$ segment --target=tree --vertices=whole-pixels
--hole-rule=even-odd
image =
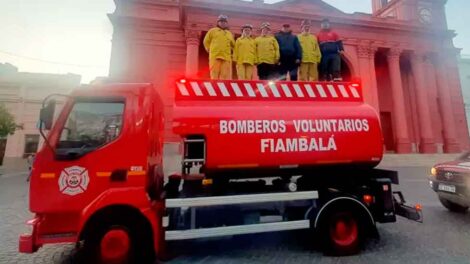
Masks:
[[[15,130],[17,129],[17,125],[15,123],[13,115],[9,112],[5,105],[0,103],[0,165],[3,165],[3,160],[5,152],[6,144],[6,139],[8,135],[10,135],[14,134]]]
[[[10,113],[4,104],[0,104],[0,139],[4,139],[9,135],[10,135],[14,134],[15,130],[16,130],[17,126],[15,123],[13,115]]]

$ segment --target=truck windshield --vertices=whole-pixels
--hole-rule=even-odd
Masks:
[[[76,102],[73,107],[61,132],[61,136],[57,145],[56,152],[57,157],[61,159],[70,159],[77,158],[91,151],[112,141],[119,136],[122,126],[122,118],[124,107],[124,102]]]

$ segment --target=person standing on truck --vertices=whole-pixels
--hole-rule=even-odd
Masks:
[[[297,81],[298,77],[298,67],[301,61],[302,55],[302,50],[297,36],[293,35],[288,23],[282,25],[282,30],[275,36],[280,48],[280,54],[279,77],[282,81],[287,79],[287,74],[289,73],[291,81]]]
[[[210,29],[205,36],[203,43],[205,50],[209,53],[209,57],[210,77],[217,80],[224,79],[231,79],[232,67],[232,53],[235,43],[232,33],[228,30],[228,17],[224,15],[219,15],[217,22],[217,27]]]
[[[316,36],[310,33],[311,22],[308,20],[304,20],[301,25],[301,29],[302,33],[297,36],[299,40],[302,50],[302,58],[299,73],[300,77],[300,81],[318,81],[318,65],[321,59],[321,54],[319,45]]]
[[[253,69],[256,62],[256,44],[255,40],[251,37],[253,26],[249,24],[245,24],[242,28],[242,36],[236,40],[234,52],[232,60],[236,62],[237,76],[239,80],[253,80]]]
[[[258,72],[258,76],[260,80],[267,80],[271,79],[275,77],[276,70],[276,66],[279,62],[280,56],[279,45],[275,37],[271,35],[270,23],[265,22],[261,24],[261,35],[255,39],[256,44],[257,68]]]
[[[321,30],[317,37],[320,45],[320,49],[322,54],[320,69],[321,81],[342,81],[341,74],[341,56],[344,52],[343,44],[339,37],[337,33],[331,29],[331,25],[329,19],[323,19],[321,23]]]

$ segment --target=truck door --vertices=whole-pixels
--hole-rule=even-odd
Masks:
[[[122,93],[117,89],[112,93],[96,93],[92,96],[75,96],[67,102],[49,137],[50,148],[46,146],[37,154],[31,185],[30,205],[32,212],[69,211],[74,211],[78,212],[87,204],[98,197],[105,189],[138,186],[145,186],[145,180],[147,138],[145,132],[148,124],[143,105],[139,101],[134,93]]]

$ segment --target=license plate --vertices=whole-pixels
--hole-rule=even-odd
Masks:
[[[439,184],[438,189],[439,190],[447,192],[454,193],[456,192],[456,187],[451,185]]]

